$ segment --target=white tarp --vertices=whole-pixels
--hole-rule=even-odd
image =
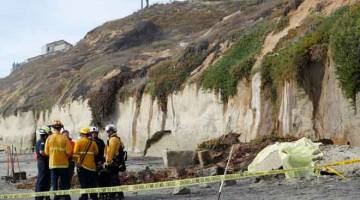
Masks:
[[[323,153],[320,151],[319,146],[322,143],[313,143],[309,138],[303,138],[295,142],[276,143],[267,147],[260,152],[253,161],[248,167],[248,172],[261,171],[266,171],[270,170],[279,169],[281,166],[285,169],[297,168],[301,167],[314,166],[314,160],[317,160],[323,156]],[[286,173],[286,178],[305,177],[314,176],[313,170],[305,170],[307,171],[292,172]]]

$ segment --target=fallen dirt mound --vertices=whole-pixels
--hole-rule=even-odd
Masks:
[[[267,146],[276,142],[287,142],[296,141],[298,138],[290,137],[286,137],[286,138],[274,136],[268,136],[257,139],[252,141],[248,143],[241,143],[238,139],[240,134],[233,133],[229,133],[218,138],[206,141],[198,145],[198,162],[201,167],[205,168],[210,167],[215,165],[221,168],[224,168],[228,159],[231,147],[234,145],[233,153],[230,164],[230,169],[233,171],[246,171],[247,167],[261,150]]]

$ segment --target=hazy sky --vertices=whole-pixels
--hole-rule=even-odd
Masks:
[[[124,17],[140,9],[141,4],[141,0],[1,0],[0,13],[0,77],[7,76],[10,72],[11,66],[14,61],[20,62],[37,55],[41,54],[41,46],[47,43],[58,40],[63,39],[74,44],[84,37],[87,32],[107,21]],[[169,2],[169,0],[150,0],[151,3],[162,3]]]

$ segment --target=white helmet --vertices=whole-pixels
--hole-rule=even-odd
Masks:
[[[91,127],[90,130],[90,132],[94,132],[98,133],[99,131],[97,127]]]
[[[106,126],[105,129],[105,131],[109,134],[118,132],[117,131],[117,130],[115,126],[116,125],[110,124]]]
[[[50,134],[50,128],[48,126],[44,126],[42,127],[38,129],[37,129],[36,133],[37,131],[37,134],[42,135],[46,135]]]

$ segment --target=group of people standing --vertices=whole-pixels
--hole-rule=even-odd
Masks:
[[[88,127],[82,128],[79,132],[79,139],[75,142],[70,136],[69,131],[65,130],[63,125],[60,120],[56,120],[49,126],[45,126],[36,130],[40,137],[36,144],[35,153],[37,160],[38,174],[35,192],[50,191],[50,185],[52,190],[65,190],[70,189],[75,167],[77,171],[77,176],[79,180],[81,188],[90,188],[116,186],[120,185],[119,172],[126,170],[125,161],[127,156],[122,142],[120,138],[117,134],[117,130],[115,126],[111,124],[104,127],[108,137],[106,145],[98,136],[99,132],[98,127]],[[82,194],[80,200],[93,199],[91,200],[104,199],[124,199],[123,192],[118,193]],[[72,198],[68,195],[55,195],[54,200],[68,200]],[[35,198],[39,200],[45,199],[48,200],[49,196]]]

